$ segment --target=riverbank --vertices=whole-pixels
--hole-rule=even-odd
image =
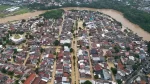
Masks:
[[[108,15],[115,19],[119,22],[121,22],[123,27],[131,29],[134,33],[138,33],[136,34],[140,36],[143,37],[144,40],[150,41],[150,38],[147,37],[150,37],[150,34],[142,29],[142,28],[137,25],[132,23],[124,17],[122,13],[118,11],[111,9],[96,9],[92,8],[78,7],[67,7],[65,8],[60,8],[62,9],[66,10],[65,11],[74,9],[79,10],[85,10],[98,11]],[[30,17],[34,17],[39,15],[45,12],[46,11],[37,11],[35,12],[27,13],[20,15],[12,16],[4,18],[2,18],[0,19],[0,23],[6,23],[6,22],[15,20],[28,19]]]

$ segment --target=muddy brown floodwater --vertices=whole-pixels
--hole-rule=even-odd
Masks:
[[[146,40],[150,41],[150,33],[149,33],[145,31],[140,27],[136,24],[131,23],[130,21],[125,18],[121,12],[111,9],[96,9],[92,8],[78,7],[65,7],[67,8],[63,8],[61,9],[68,10],[74,9],[81,10],[85,10],[98,11],[108,15],[117,20],[117,21],[122,23],[123,27],[127,28],[126,27],[130,29],[135,33],[141,37],[143,37],[144,40]],[[43,13],[46,11],[37,11],[35,12],[27,13],[20,15],[12,16],[4,18],[2,18],[0,19],[0,23],[6,23],[6,22],[15,20],[28,19],[30,17],[38,16],[38,15]]]

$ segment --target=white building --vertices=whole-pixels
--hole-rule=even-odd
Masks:
[[[18,35],[21,37],[16,39],[15,36],[15,35],[11,37],[10,36],[10,40],[14,42],[16,44],[18,44],[25,40],[25,37],[22,35]]]
[[[12,8],[7,8],[6,11],[11,12],[15,12],[13,11],[19,10],[20,7],[10,7]]]

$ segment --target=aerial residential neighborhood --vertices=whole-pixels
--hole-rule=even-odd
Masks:
[[[122,26],[122,24],[109,16],[97,11],[79,10],[70,10],[66,11],[61,9],[62,16],[55,18],[45,18],[47,14],[20,20],[0,24],[0,29],[1,35],[0,44],[0,84],[89,84],[89,82],[92,84],[148,84],[150,80],[149,59],[147,43],[142,37],[140,37],[131,30]],[[55,10],[52,12],[61,11],[59,10]]]

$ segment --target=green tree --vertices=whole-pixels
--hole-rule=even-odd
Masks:
[[[126,50],[129,51],[130,51],[130,47],[126,47]]]
[[[136,56],[134,57],[139,58],[139,55],[137,54],[134,55]]]
[[[87,49],[89,49],[89,46],[86,46]]]
[[[13,76],[14,74],[14,72],[12,71],[8,71],[8,75]]]
[[[114,75],[118,74],[117,73],[117,69],[112,67],[111,66],[111,70]]]
[[[59,40],[55,40],[53,44],[56,46],[57,46],[61,43],[60,42]]]
[[[87,23],[83,22],[83,27],[87,26],[86,25],[86,24]]]
[[[114,49],[116,53],[119,53],[120,50],[119,47],[115,46]]]
[[[75,30],[71,29],[71,33],[74,33],[74,31]]]
[[[13,56],[13,59],[16,59],[16,56]]]
[[[42,53],[46,50],[42,48],[40,50],[41,54]]]
[[[62,9],[56,9],[58,10],[54,10],[46,12],[44,12],[46,13],[39,15],[42,16],[47,19],[53,18],[54,19],[58,19],[62,17],[64,10]]]
[[[7,73],[8,72],[4,69],[6,68],[2,68],[1,72],[3,73]]]
[[[147,45],[148,49],[148,53],[150,54],[150,40],[148,43],[148,47]]]
[[[36,68],[35,71],[36,74],[40,73],[39,72],[39,68]]]
[[[22,83],[26,82],[24,81],[26,80],[21,80]]]
[[[122,84],[122,81],[118,79],[119,80],[116,80],[118,84]]]
[[[138,66],[139,65],[136,64],[132,65],[133,70],[137,70]]]
[[[92,82],[88,80],[83,83],[80,84],[92,84]]]
[[[97,74],[96,76],[95,74],[94,79],[98,79],[99,78]]]
[[[21,75],[18,75],[14,77],[21,78]]]
[[[14,54],[18,53],[17,49],[14,49]]]
[[[116,60],[120,58],[119,56],[115,56],[114,59]]]
[[[75,51],[71,48],[70,51],[71,53]]]
[[[19,84],[19,80],[17,80],[16,79],[15,84]]]

